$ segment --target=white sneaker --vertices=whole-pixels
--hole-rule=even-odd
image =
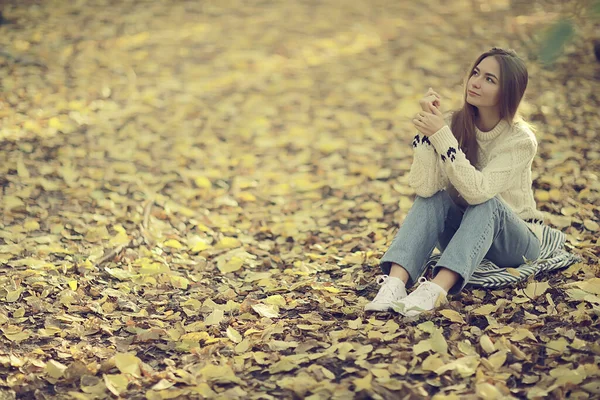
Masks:
[[[434,283],[426,280],[426,278],[422,277],[418,280],[419,286],[407,296],[393,304],[393,309],[403,315],[409,317],[417,316],[418,315],[425,311],[430,311],[447,302],[446,298],[447,294],[446,290]]]
[[[390,277],[387,275],[379,275],[376,282],[381,286],[378,293],[374,299],[365,306],[365,311],[387,311],[392,309],[393,303],[402,299],[407,296],[407,294],[404,282],[400,279],[395,277]]]

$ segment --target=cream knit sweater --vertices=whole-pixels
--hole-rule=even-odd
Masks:
[[[502,119],[491,131],[483,132],[476,128],[478,148],[478,164],[474,167],[459,148],[458,142],[450,129],[450,117],[447,117],[445,126],[429,137],[418,133],[413,139],[414,157],[409,176],[409,184],[420,197],[429,197],[441,190],[450,190],[455,189],[468,204],[476,205],[496,197],[505,202],[527,225],[541,241],[542,235],[543,214],[537,210],[532,187],[532,175],[531,170],[532,162],[537,150],[537,141],[533,132],[524,124],[517,122],[512,125]]]

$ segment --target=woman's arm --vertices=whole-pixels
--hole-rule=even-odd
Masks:
[[[430,197],[447,186],[448,180],[438,161],[439,156],[433,147],[427,136],[418,133],[414,138],[412,144],[414,151],[414,155],[409,174],[409,186],[414,189],[417,195],[423,197]]]
[[[515,181],[525,168],[529,168],[537,150],[537,143],[534,137],[526,132],[516,137],[510,137],[507,143],[497,150],[487,165],[480,171],[473,167],[460,148],[457,141],[449,127],[446,125],[428,138],[442,160],[443,167],[449,180],[465,200],[472,205],[480,204],[492,198],[514,185]]]

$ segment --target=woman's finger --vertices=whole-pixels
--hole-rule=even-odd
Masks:
[[[440,95],[431,88],[430,87],[427,93],[427,95],[430,95],[431,94],[435,96],[439,99],[440,99]]]

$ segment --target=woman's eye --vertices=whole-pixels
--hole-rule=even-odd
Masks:
[[[493,79],[489,77],[487,79],[488,82],[493,83],[494,83]]]

